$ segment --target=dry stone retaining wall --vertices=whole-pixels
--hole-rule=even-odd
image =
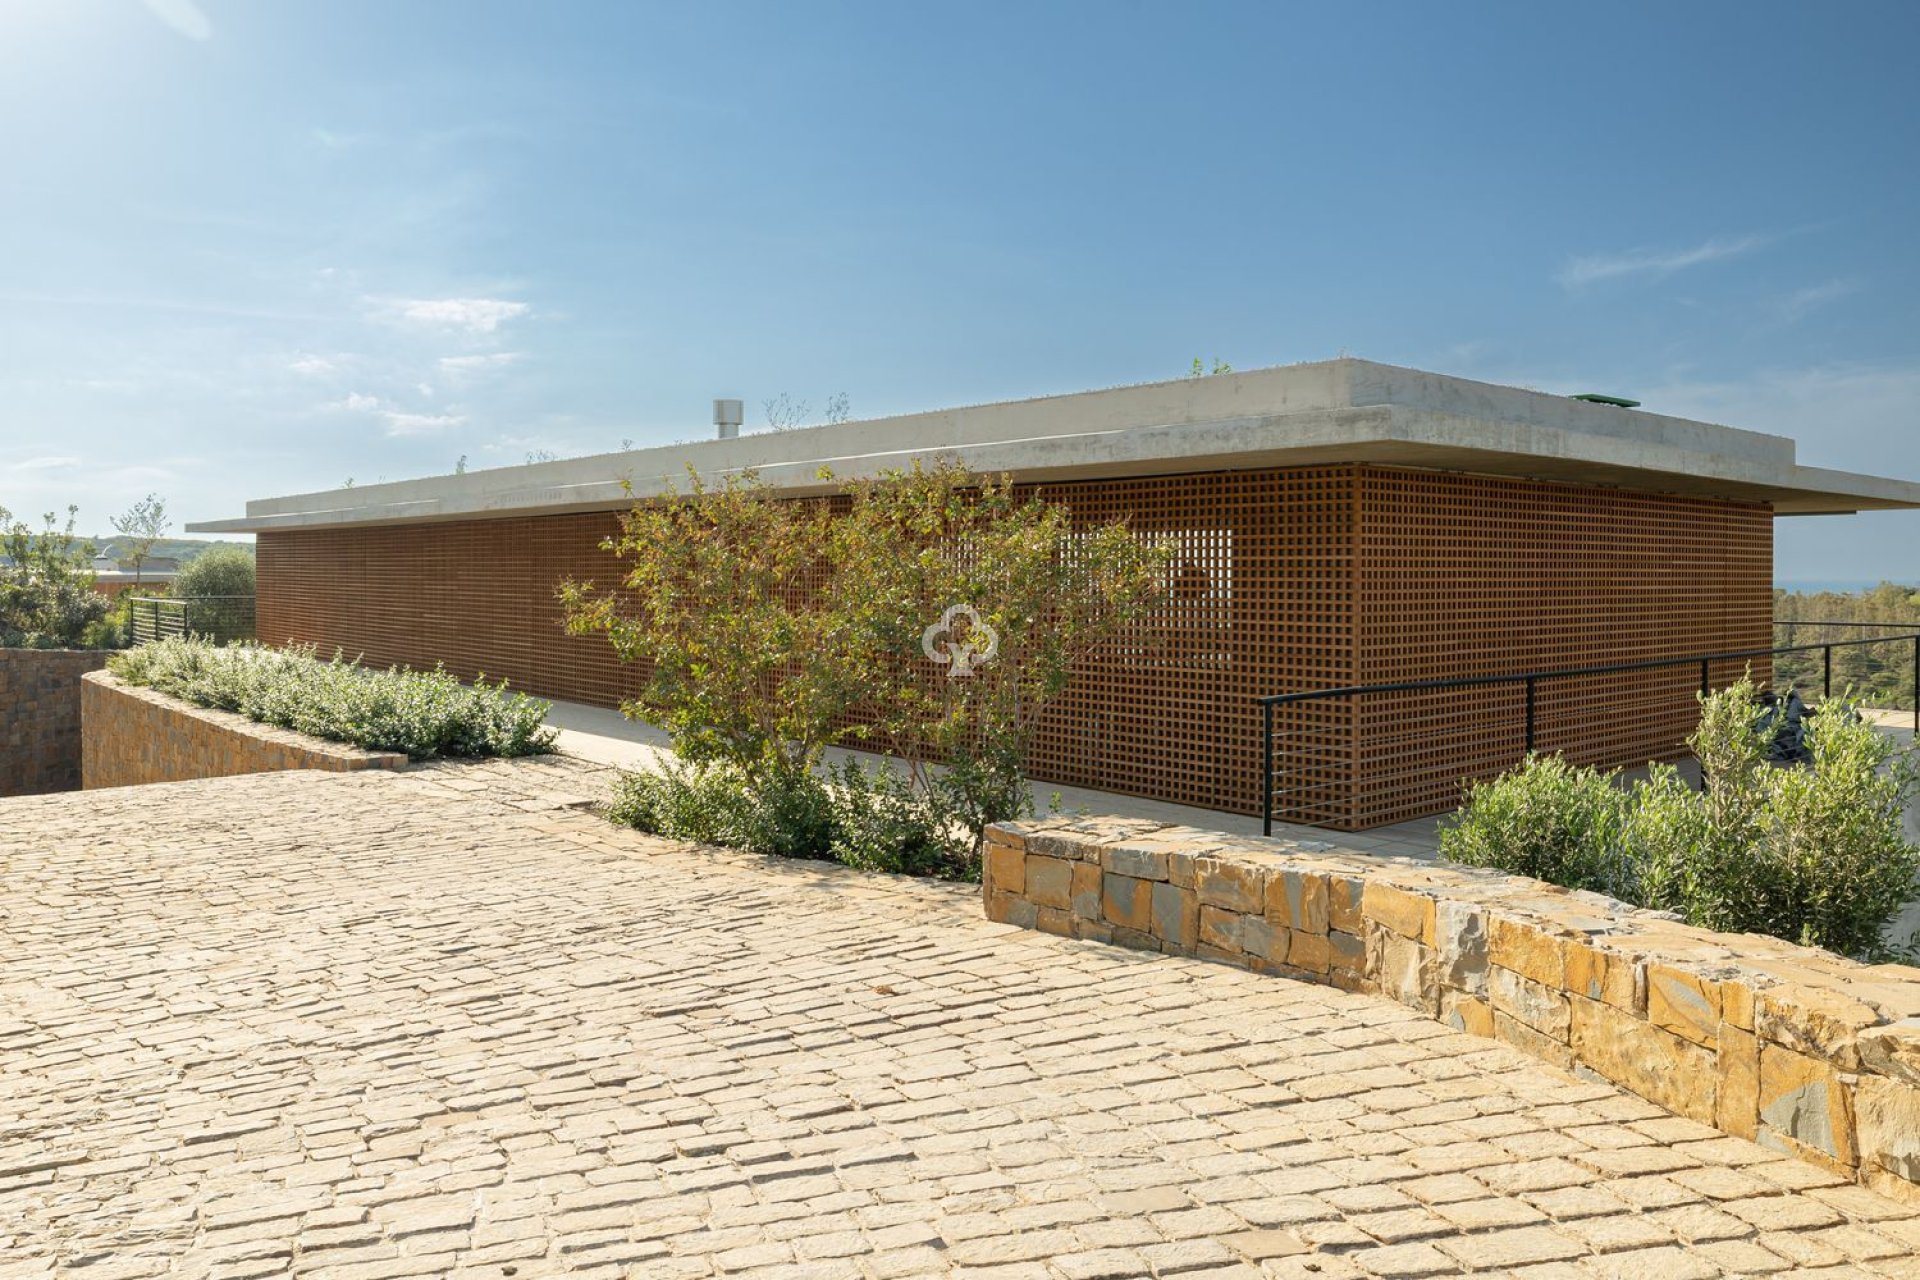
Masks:
[[[295,769],[346,771],[372,768],[401,769],[408,763],[404,754],[371,751],[257,723],[233,713],[201,708],[146,688],[127,684],[105,671],[96,671],[81,679],[82,770],[85,789],[92,789]]]
[[[1210,959],[1258,971],[1391,997],[1463,1030],[1506,1042],[1567,1071],[1594,1074],[1679,1114],[1813,1162],[1885,1193],[1920,1198],[1920,968],[1865,964],[1765,937],[1713,933],[1614,900],[1491,871],[1359,855],[1318,843],[1238,838],[1144,820],[1056,820],[991,827],[982,889],[989,918],[1069,936]]]
[[[108,653],[96,650],[44,650],[0,648],[0,797],[75,790],[81,787],[82,753],[81,676],[104,666]]]

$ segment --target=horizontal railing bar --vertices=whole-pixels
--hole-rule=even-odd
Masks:
[[[1724,652],[1636,662],[1474,677],[1457,677],[1400,682],[1261,696],[1255,700],[1259,705],[1276,706],[1319,700],[1376,694],[1481,687],[1585,676],[1614,674],[1781,655],[1884,643],[1890,640],[1920,640],[1920,631],[1894,636]]]

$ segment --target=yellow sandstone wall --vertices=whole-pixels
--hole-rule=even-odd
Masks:
[[[236,714],[200,708],[151,690],[123,683],[106,671],[95,671],[81,680],[81,774],[85,790],[294,769],[345,771],[373,768],[400,769],[407,765],[406,755],[366,750],[256,723]]]
[[[1188,956],[1396,999],[1464,1031],[1502,1041],[1566,1071],[1589,1071],[1680,1115],[1800,1157],[1884,1193],[1920,1200],[1920,968],[1868,964],[1758,936],[1718,934],[1596,895],[1478,869],[1374,859],[1320,844],[1233,837],[1144,820],[1058,820],[993,826],[982,880],[987,915],[994,920],[1075,937]]]

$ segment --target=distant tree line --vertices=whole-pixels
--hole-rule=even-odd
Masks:
[[[1920,632],[1920,588],[1884,582],[1871,590],[1854,592],[1776,590],[1774,604],[1775,644],[1800,645],[1857,640],[1883,633],[1881,628],[1821,626],[1824,622],[1867,622],[1885,624],[1885,634]],[[1850,689],[1855,700],[1868,707],[1913,709],[1914,643],[1909,639],[1833,650],[1833,683],[1835,695]],[[1793,684],[1805,691],[1819,692],[1824,680],[1822,651],[1777,656],[1775,663],[1775,684],[1782,686]]]

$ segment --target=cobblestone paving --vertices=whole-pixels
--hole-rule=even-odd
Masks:
[[[618,832],[569,804],[600,782],[577,766],[518,764],[359,775],[281,774],[0,802],[0,1276],[461,1277],[781,1275],[835,1277],[1425,1276],[1920,1275],[1917,1212],[1373,998],[989,925],[971,891],[695,849]]]

